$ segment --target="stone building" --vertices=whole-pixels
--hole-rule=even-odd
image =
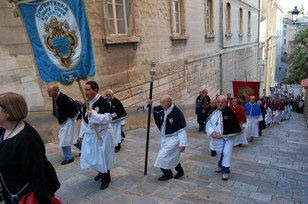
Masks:
[[[282,20],[283,20],[282,16],[283,12],[278,3],[277,0],[260,0],[261,4],[260,9],[261,9],[260,22],[260,44],[262,47],[262,55],[258,57],[260,57],[261,61],[260,65],[263,66],[264,82],[262,87],[265,91],[265,95],[270,94],[270,87],[275,86],[275,74],[277,62],[280,58],[281,50],[282,25]],[[278,54],[276,53],[278,49]],[[276,44],[279,43],[279,45]]]
[[[231,80],[245,81],[258,81],[262,71],[258,65],[259,41],[259,1],[251,0],[146,0],[84,0],[91,30],[95,56],[96,72],[94,79],[99,83],[102,92],[110,87],[127,108],[129,113],[128,129],[144,125],[146,119],[140,120],[145,114],[139,107],[144,105],[145,101],[149,94],[150,62],[155,61],[157,70],[154,82],[154,99],[158,99],[160,94],[167,92],[173,96],[175,103],[188,107],[188,112],[193,114],[193,110],[195,99],[201,89],[207,88],[211,98],[218,94],[233,93]],[[0,1],[0,62],[0,92],[13,91],[24,95],[28,103],[30,111],[29,118],[42,135],[45,141],[51,141],[55,138],[57,125],[51,114],[51,102],[46,93],[46,84],[39,77],[36,70],[31,47],[21,19],[14,17],[12,5],[7,1]],[[70,87],[61,86],[61,90],[77,100],[82,98],[77,84],[73,83]]]

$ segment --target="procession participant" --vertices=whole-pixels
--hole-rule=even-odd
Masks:
[[[94,81],[88,81],[84,86],[84,93],[88,100],[88,109],[84,107],[82,116],[82,120],[79,137],[81,138],[82,144],[80,164],[82,170],[86,170],[90,168],[95,170],[99,172],[97,176],[93,180],[97,180],[101,179],[101,183],[100,188],[102,190],[107,188],[111,180],[110,172],[113,167],[114,161],[114,145],[111,126],[110,123],[114,116],[112,107],[109,104],[103,97],[98,94],[99,88],[98,84]],[[96,134],[95,127],[99,135]]]
[[[265,118],[266,113],[267,113],[266,109],[262,106],[262,102],[260,100],[256,103],[259,104],[262,115],[262,119],[259,123],[259,129],[258,133],[259,131],[259,136],[262,136],[262,130],[265,129],[266,129]]]
[[[250,102],[246,103],[244,107],[246,113],[247,119],[247,124],[245,129],[246,135],[249,139],[250,142],[253,142],[253,137],[258,137],[259,135],[259,130],[258,125],[259,127],[259,121],[262,121],[262,115],[261,110],[259,104],[256,103],[256,99],[255,96],[250,96]]]
[[[238,121],[243,131],[244,127],[245,129],[246,123],[246,114],[244,108],[240,105],[238,103],[238,98],[233,98],[231,101],[231,106],[230,104],[229,108],[232,109],[237,116]],[[248,143],[247,138],[244,132],[244,130],[239,136],[235,137],[234,142],[234,146],[241,146],[243,144],[247,145]]]
[[[210,97],[208,96],[208,92],[205,88],[204,90],[203,88],[201,96],[199,99],[196,109],[197,116],[197,120],[199,125],[199,129],[198,132],[200,132],[204,130],[204,124],[206,115],[205,114],[205,109],[208,108],[208,107],[210,103]]]
[[[186,126],[186,121],[182,112],[178,107],[173,104],[171,96],[167,94],[163,94],[160,98],[160,105],[154,107],[153,111],[155,122],[161,134],[161,148],[155,161],[154,166],[160,168],[163,173],[163,175],[157,179],[160,181],[164,181],[172,178],[173,176],[172,168],[176,169],[177,173],[173,178],[178,179],[184,176],[184,171],[180,163],[180,154],[184,151],[187,144],[187,137],[185,128]],[[152,100],[148,99],[147,102],[148,105],[152,104]]]
[[[272,104],[269,98],[269,97],[266,96],[262,102],[262,106],[266,109],[265,122],[266,126],[270,126],[270,125],[273,121],[273,117]]]
[[[205,122],[210,115],[211,115],[214,110],[216,110],[217,100],[216,98],[210,100],[210,105],[206,110],[206,115]],[[213,157],[217,155],[217,154],[213,146],[212,139],[210,136],[210,140],[209,147],[211,151],[211,156],[213,156]]]
[[[81,144],[78,139],[78,135],[76,122],[76,118],[79,113],[76,107],[71,99],[64,93],[60,92],[59,87],[56,83],[52,85],[48,86],[47,91],[48,95],[52,98],[53,110],[53,114],[57,119],[60,126],[58,135],[59,141],[59,145],[62,149],[64,155],[64,159],[61,163],[61,165],[65,165],[70,163],[74,161],[74,158],[71,151],[71,145],[75,145],[81,151]]]
[[[115,151],[115,152],[119,152],[121,148],[122,138],[122,132],[124,135],[124,127],[126,123],[125,117],[126,118],[127,118],[127,114],[125,110],[123,105],[119,99],[115,98],[112,90],[111,89],[107,89],[105,93],[107,94],[105,95],[108,102],[112,107],[113,109],[116,114],[116,116],[112,118],[111,124],[113,132]]]
[[[240,126],[236,115],[230,108],[226,106],[227,101],[225,96],[222,95],[217,97],[217,109],[213,111],[213,112],[209,117],[206,123],[206,134],[213,139],[213,146],[216,151],[220,156],[219,160],[218,165],[215,169],[215,172],[222,173],[222,180],[228,180],[229,178],[233,147],[233,142],[236,136],[242,133],[242,131]]]
[[[279,99],[277,108],[278,112],[279,112],[277,117],[277,121],[282,122],[283,120],[283,112],[285,109],[285,104],[283,103],[283,99]]]
[[[231,105],[232,97],[231,98],[231,93],[227,93],[227,106],[230,106]]]

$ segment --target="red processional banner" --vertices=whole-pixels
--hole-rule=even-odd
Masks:
[[[233,85],[233,89],[234,97],[239,97],[244,98],[245,96],[245,100],[248,101],[250,96],[254,96],[256,97],[256,101],[259,100],[259,94],[260,82],[244,81],[232,81]]]

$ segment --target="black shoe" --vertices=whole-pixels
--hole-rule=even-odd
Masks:
[[[102,176],[101,173],[98,173],[98,175],[94,177],[95,182],[96,181],[100,180]]]
[[[115,146],[115,153],[119,152],[121,148],[121,146],[117,146],[116,148]]]
[[[178,179],[182,177],[183,175],[184,177],[184,172],[179,172],[173,177],[176,179]]]
[[[81,155],[81,153],[79,153],[79,158]]]
[[[61,162],[61,165],[64,165],[74,162],[74,158],[70,158],[72,159],[65,160]]]
[[[101,183],[100,188],[100,190],[102,190],[106,189],[109,185],[109,183],[105,184],[106,183]]]
[[[212,150],[211,151],[211,156],[213,156],[213,157],[217,155],[216,151]]]
[[[160,181],[165,181],[170,179],[174,177],[173,176],[172,174],[169,175],[165,174],[159,178],[157,179]]]

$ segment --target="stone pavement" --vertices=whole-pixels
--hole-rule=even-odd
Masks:
[[[78,204],[96,204],[101,203],[124,204],[137,203],[141,204],[156,203],[198,204],[203,203],[232,203],[236,204],[271,203],[291,204],[308,203],[308,130],[302,114],[292,113],[292,118],[263,131],[263,136],[256,139],[247,146],[234,148],[230,179],[226,181],[221,180],[221,175],[214,172],[218,158],[210,156],[209,145],[209,140],[204,133],[198,133],[195,119],[187,122],[188,141],[189,145],[181,157],[181,162],[186,174],[180,180],[172,179],[165,181],[156,181],[162,173],[158,168],[152,167],[159,148],[160,137],[156,127],[152,127],[150,138],[148,166],[148,175],[144,175],[144,165],[146,129],[137,129],[126,132],[126,138],[122,145],[121,151],[115,155],[115,168],[111,171],[112,181],[108,189],[99,190],[100,182],[93,179],[96,174],[94,170],[80,171],[78,151],[74,152],[75,162],[64,166],[60,165],[62,157],[62,150],[55,144],[47,144],[47,157],[54,164],[62,187],[57,191],[56,195],[63,203]]]

